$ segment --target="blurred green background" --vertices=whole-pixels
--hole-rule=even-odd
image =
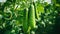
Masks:
[[[0,34],[60,34],[60,0],[6,0],[6,2],[0,2]],[[31,25],[34,26],[36,27],[34,28],[32,28]],[[25,31],[26,28],[27,31]],[[27,9],[26,10],[26,8],[27,8]],[[34,12],[33,13],[33,11],[34,11]],[[35,21],[35,22],[34,23],[34,21]],[[29,24],[30,24],[30,25],[29,26]]]

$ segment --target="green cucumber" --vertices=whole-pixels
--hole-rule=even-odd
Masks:
[[[24,14],[23,21],[23,29],[25,34],[27,33],[28,29],[28,8],[26,8],[25,10],[24,8],[23,16]]]
[[[35,16],[34,5],[32,3],[29,8],[28,17],[28,21],[29,25],[32,29],[35,28],[36,23],[35,20]]]
[[[37,6],[34,1],[33,3],[35,11],[35,18],[38,19],[39,19],[39,17],[37,9]]]

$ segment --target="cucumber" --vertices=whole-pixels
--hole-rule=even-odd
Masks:
[[[35,18],[38,19],[39,19],[39,17],[37,9],[37,6],[34,1],[33,3],[35,11]]]
[[[35,28],[36,23],[35,20],[35,16],[34,5],[32,3],[29,8],[28,17],[28,21],[29,25],[31,28],[31,29]]]
[[[38,18],[39,20],[39,17],[37,9],[36,8],[35,14],[37,15],[35,16],[37,20]]]
[[[27,34],[28,28],[28,8],[26,8],[25,10],[24,8],[23,16],[24,14],[23,19],[23,29],[25,34]]]

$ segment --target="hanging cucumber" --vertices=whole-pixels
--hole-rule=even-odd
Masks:
[[[37,19],[39,19],[39,15],[37,9],[35,9],[36,11],[35,10],[36,18]]]
[[[29,25],[32,29],[35,28],[36,23],[35,20],[35,16],[34,5],[32,3],[29,8],[28,19]]]
[[[35,2],[33,2],[34,7],[35,11],[35,18],[38,19],[39,19],[38,11],[37,10],[37,6]]]
[[[23,15],[24,13],[23,22],[23,29],[25,34],[27,34],[28,26],[28,8],[24,9]]]

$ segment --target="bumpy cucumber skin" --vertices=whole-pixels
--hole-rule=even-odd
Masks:
[[[29,8],[28,19],[29,25],[32,29],[35,28],[36,23],[35,20],[35,16],[34,5],[32,3]]]

